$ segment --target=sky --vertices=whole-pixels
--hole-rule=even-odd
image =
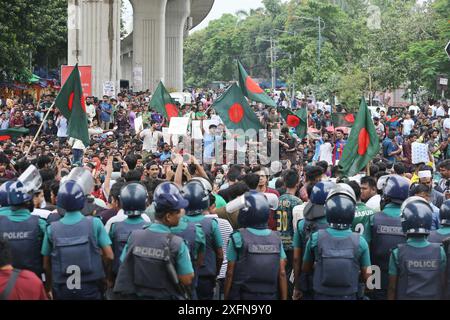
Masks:
[[[201,29],[207,27],[209,21],[220,18],[224,13],[235,13],[240,10],[248,10],[257,8],[262,6],[262,0],[216,0],[211,11],[204,21],[192,30],[196,31]],[[128,0],[124,1],[126,7],[125,16],[127,30],[132,30],[132,10],[131,5]]]
[[[223,14],[228,13],[235,13],[240,10],[245,10],[247,11],[251,9],[255,9],[262,6],[262,0],[216,0],[211,11],[204,21],[197,26],[197,27],[192,30],[196,31],[206,27],[208,25],[209,21],[214,20],[220,18]]]

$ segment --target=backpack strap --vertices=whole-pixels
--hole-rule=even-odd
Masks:
[[[19,269],[13,269],[13,271],[9,279],[3,292],[1,293],[0,294],[0,300],[7,300],[13,289],[20,273],[22,271]]]

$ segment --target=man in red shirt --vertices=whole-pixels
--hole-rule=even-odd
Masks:
[[[14,269],[12,265],[12,256],[8,241],[1,239],[0,242],[0,300],[48,300],[42,281],[31,271]]]
[[[10,128],[15,128],[24,127],[24,118],[21,112],[22,111],[15,111],[14,116],[15,117],[11,117],[10,124]]]

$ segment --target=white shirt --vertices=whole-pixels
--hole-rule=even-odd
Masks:
[[[404,120],[403,121],[403,135],[409,135],[414,126],[414,121],[411,119],[406,119]]]
[[[223,242],[224,245],[222,246],[223,252],[223,257],[224,255],[223,261],[220,272],[218,276],[218,279],[224,279],[226,274],[227,268],[227,246],[230,236],[233,232],[233,229],[231,225],[228,220],[220,218],[215,214],[208,214],[210,215],[206,215],[206,217],[214,218],[216,219],[218,223],[219,229]]]
[[[46,220],[51,213],[51,211],[43,209],[34,208],[34,209],[31,213],[31,215],[39,216],[41,218]]]
[[[440,116],[444,117],[445,115],[445,108],[444,110],[443,106],[441,106],[437,109],[436,114],[436,116]]]
[[[150,129],[144,129],[140,134],[140,138],[143,138],[143,150],[153,152],[153,153],[157,152],[158,144],[158,142],[163,136],[162,132],[158,131],[153,131]]]
[[[125,220],[129,217],[126,215],[125,214],[123,209],[120,209],[115,216],[114,216],[108,220],[105,226],[106,232],[109,234],[111,227],[113,223],[117,223]],[[150,218],[147,215],[143,214],[141,216],[144,221],[145,219],[145,222],[151,222]]]
[[[57,137],[66,137],[68,136],[67,131],[68,127],[67,129],[68,124],[67,119],[63,117],[61,117],[56,120],[55,124],[58,128],[57,135]]]
[[[333,149],[331,143],[327,142],[326,142],[321,145],[320,146],[319,157],[319,161],[328,161],[326,162],[330,165],[332,165],[332,151]]]
[[[376,212],[377,212],[381,211],[380,204],[381,200],[381,196],[377,194],[378,195],[376,195],[372,197],[365,203],[367,207],[371,208],[372,209]]]
[[[96,115],[96,108],[94,104],[91,104],[86,106],[86,112],[88,116],[89,121],[93,121],[92,120]]]
[[[443,123],[443,126],[445,130],[450,130],[450,118],[446,118]]]
[[[436,106],[432,105],[430,107],[432,110],[432,116],[435,116],[436,114],[436,108],[437,110]]]

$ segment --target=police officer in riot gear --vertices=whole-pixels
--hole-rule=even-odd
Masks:
[[[339,184],[328,194],[324,210],[330,227],[314,232],[306,245],[302,272],[312,272],[314,266],[313,287],[315,300],[356,300],[359,288],[360,274],[364,283],[370,275],[367,268],[371,265],[367,241],[357,233],[352,232],[351,228],[356,208],[356,201],[354,191],[347,185]]]
[[[377,213],[371,217],[371,258],[372,263],[380,268],[381,274],[381,288],[377,288],[368,294],[372,300],[385,300],[387,297],[388,273],[389,259],[390,253],[397,245],[406,241],[401,225],[400,208],[403,202],[408,198],[409,190],[409,180],[399,175],[388,176],[384,184],[383,193],[381,200],[381,207],[382,211]]]
[[[7,215],[10,211],[9,205],[8,202],[8,193],[10,186],[15,182],[13,181],[5,181],[0,187],[0,216],[3,215]]]
[[[181,237],[185,241],[188,246],[195,275],[194,280],[191,286],[191,299],[197,300],[197,290],[199,270],[204,263],[205,252],[206,248],[206,238],[203,230],[201,224],[192,222],[182,218],[179,223],[178,226],[171,228],[171,232]],[[181,192],[184,198],[189,201],[188,210],[198,210],[205,211],[209,206],[209,191],[208,186],[205,181],[195,179],[197,180],[192,180],[183,187]],[[205,199],[205,194],[208,194],[208,199]]]
[[[42,182],[38,169],[31,165],[15,182],[7,182],[2,185],[2,189],[7,191],[0,191],[4,194],[6,192],[7,198],[7,205],[9,205],[0,217],[0,236],[9,241],[13,257],[13,265],[19,269],[26,269],[34,272],[41,279],[43,271],[42,264],[42,258],[40,251],[44,237],[46,224],[45,220],[30,214],[33,209],[33,191],[38,189]],[[6,203],[3,198],[2,206]]]
[[[47,228],[42,250],[44,258],[44,267],[47,278],[46,289],[53,294],[54,299],[61,300],[71,300],[102,299],[104,288],[105,273],[103,266],[103,261],[108,268],[113,259],[113,253],[110,240],[100,219],[92,217],[85,217],[81,212],[85,202],[85,195],[91,192],[94,184],[92,176],[88,170],[83,170],[75,180],[67,180],[61,184],[57,198],[57,206],[66,210],[64,217],[58,221],[52,222]]]
[[[197,283],[197,295],[199,300],[212,300],[217,279],[223,260],[223,243],[217,220],[214,218],[208,218],[205,215],[209,206],[209,196],[211,188],[208,186],[209,182],[205,179],[201,180],[194,180],[185,185],[182,191],[183,197],[190,202],[186,210],[186,214],[183,218],[186,222],[200,224],[204,233],[206,240],[206,246],[203,264],[199,267]]]
[[[439,212],[440,218],[440,229],[432,231],[428,237],[428,241],[434,243],[439,243],[443,244],[444,249],[446,253],[447,261],[447,271],[446,288],[444,294],[444,298],[449,301],[450,297],[450,264],[448,263],[450,256],[450,200],[446,200],[442,205]]]
[[[402,204],[401,211],[401,221],[403,232],[407,235],[407,239],[406,243],[399,244],[391,253],[389,267],[389,277],[388,300],[432,300],[441,299],[444,287],[444,276],[446,268],[446,254],[440,243],[432,243],[428,242],[427,237],[430,232],[432,224],[432,216],[433,210],[427,201],[422,198],[414,196],[409,198]]]
[[[286,258],[281,239],[278,233],[268,229],[268,221],[270,209],[269,203],[264,194],[254,191],[250,191],[243,196],[245,200],[239,214],[238,221],[242,228],[236,231],[231,235],[227,252],[228,265],[224,289],[225,299],[234,300],[264,300],[287,299],[287,283],[285,267],[286,263]]]
[[[331,190],[337,185],[332,182],[325,181],[323,182],[318,182],[313,186],[309,195],[309,201],[306,205],[303,211],[304,219],[297,221],[297,229],[294,234],[294,274],[295,278],[294,283],[294,288],[293,299],[300,299],[300,291],[303,295],[302,299],[308,299],[312,298],[312,274],[300,273],[302,265],[302,259],[306,244],[312,234],[318,230],[324,229],[328,227],[328,224],[324,210],[324,205],[329,192]],[[299,276],[301,274],[301,279]]]
[[[132,231],[141,229],[148,224],[141,216],[147,208],[147,200],[148,194],[146,189],[141,183],[131,183],[121,188],[120,193],[120,205],[128,219],[112,224],[109,235],[112,242],[112,246],[114,254],[114,260],[112,264],[112,272],[111,285],[117,275],[120,264],[120,257],[130,235]]]
[[[181,237],[172,234],[170,228],[178,225],[180,219],[189,203],[181,194],[178,186],[169,182],[164,182],[155,189],[153,196],[153,200],[155,204],[155,217],[156,221],[147,228],[142,230],[136,230],[132,232],[123,251],[121,259],[122,263],[117,276],[114,291],[118,298],[141,299],[180,300],[186,298],[183,288],[191,285],[194,275],[188,248]]]

